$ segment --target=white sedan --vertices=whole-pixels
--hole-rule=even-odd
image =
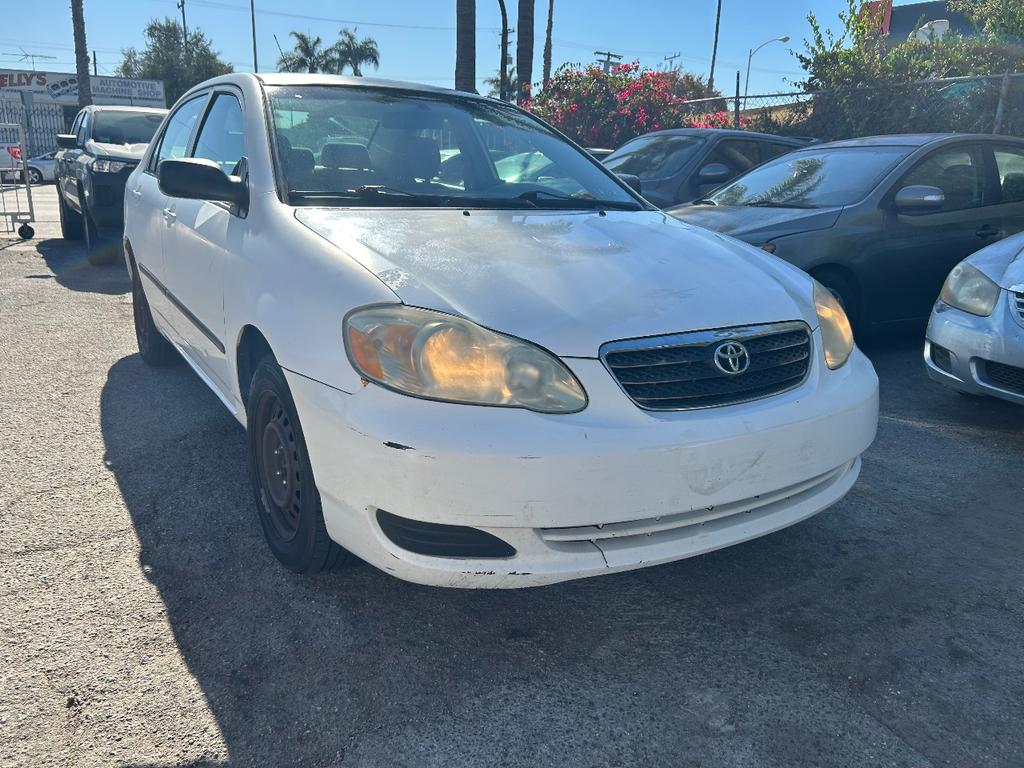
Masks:
[[[877,426],[877,380],[836,301],[806,274],[748,245],[675,221],[653,208],[592,157],[528,113],[494,99],[415,85],[323,75],[233,74],[198,85],[178,101],[127,184],[124,252],[134,283],[135,324],[141,356],[155,365],[183,357],[248,431],[250,470],[259,520],[274,556],[296,572],[317,572],[356,556],[398,577],[426,584],[466,587],[526,587],[664,563],[762,536],[804,519],[839,501],[854,483]],[[533,180],[505,179],[492,151],[542,154],[550,160],[551,174]],[[441,156],[461,155],[460,171],[440,177]]]

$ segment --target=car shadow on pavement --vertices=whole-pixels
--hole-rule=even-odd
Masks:
[[[87,258],[84,244],[56,238],[36,241],[36,248],[59,284],[71,290],[107,294],[123,294],[131,291],[131,282],[122,259],[115,260],[112,264],[101,266],[91,265]]]
[[[247,481],[245,433],[186,366],[151,370],[134,354],[110,368],[100,403],[107,464],[116,477],[140,543],[139,568],[160,593],[179,652],[201,688],[233,765],[401,766],[456,765],[916,765],[931,760],[967,764],[1019,754],[1020,740],[1000,730],[1021,712],[1021,652],[995,602],[1011,599],[1008,583],[1021,575],[1015,543],[1023,539],[1019,505],[997,492],[988,509],[962,514],[980,489],[990,489],[1006,467],[980,462],[970,477],[942,478],[925,464],[909,472],[903,427],[884,427],[858,487],[834,509],[776,535],[676,564],[542,588],[506,592],[443,590],[407,584],[365,565],[315,577],[292,575],[277,564],[263,542]],[[934,438],[931,450],[949,449],[949,439]],[[978,596],[978,579],[989,578],[986,598]],[[1007,639],[998,654],[986,636]],[[1019,435],[1012,446],[1019,461],[1024,441]],[[194,768],[212,763],[196,754]]]

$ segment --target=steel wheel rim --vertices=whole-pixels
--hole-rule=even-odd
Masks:
[[[301,474],[293,424],[278,396],[271,392],[265,392],[260,397],[256,411],[256,467],[260,482],[261,500],[276,534],[284,543],[293,540],[298,532],[301,514],[300,500],[301,496],[300,482]]]

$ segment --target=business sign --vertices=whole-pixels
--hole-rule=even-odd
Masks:
[[[78,106],[78,82],[76,74],[20,70],[0,70],[0,96],[30,94],[33,101]],[[161,81],[102,76],[91,76],[90,81],[94,105],[124,105],[154,107],[166,107],[164,87]]]

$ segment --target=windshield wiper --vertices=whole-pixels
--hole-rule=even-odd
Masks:
[[[640,206],[635,202],[602,200],[593,198],[580,198],[548,191],[549,190],[537,189],[524,192],[517,196],[517,199],[528,201],[541,208],[541,194],[550,202],[567,203],[572,204],[565,207],[579,206],[585,209],[594,209],[609,208],[623,210],[641,210]]]
[[[693,204],[696,205],[705,205],[718,206],[719,204],[711,198],[703,198],[694,201]]]
[[[744,204],[750,207],[782,208],[805,209],[810,209],[816,207],[811,205],[792,202],[760,201],[757,201]]]
[[[422,195],[391,187],[384,185],[362,185],[354,190],[354,194],[360,197],[378,196],[395,197],[408,197],[412,198],[433,197],[435,196]]]

